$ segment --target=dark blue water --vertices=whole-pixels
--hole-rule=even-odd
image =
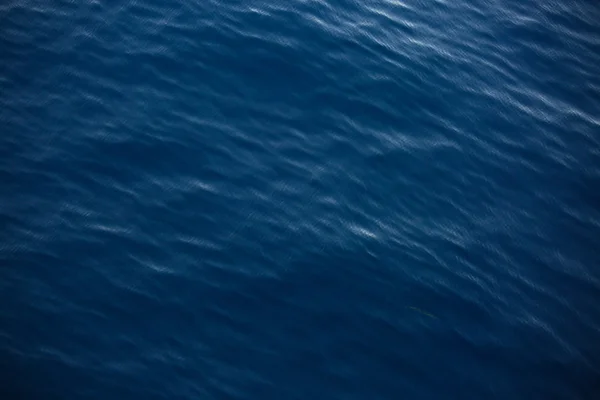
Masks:
[[[294,0],[74,1],[6,0],[0,6],[0,395],[1,399],[595,399],[600,397],[600,4],[591,0]]]

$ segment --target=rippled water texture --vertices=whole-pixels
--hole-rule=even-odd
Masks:
[[[0,6],[0,385],[3,399],[598,399],[600,389],[600,4],[590,0],[393,0],[167,1],[161,0],[87,1],[5,0]]]

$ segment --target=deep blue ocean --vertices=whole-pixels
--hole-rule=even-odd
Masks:
[[[4,0],[0,8],[0,399],[124,399],[389,400],[410,399],[600,399],[600,3],[593,0],[154,0]]]

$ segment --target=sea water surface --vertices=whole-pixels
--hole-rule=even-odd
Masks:
[[[599,399],[600,390],[600,3],[590,0],[123,0],[4,0],[0,6],[0,390],[1,399]]]

